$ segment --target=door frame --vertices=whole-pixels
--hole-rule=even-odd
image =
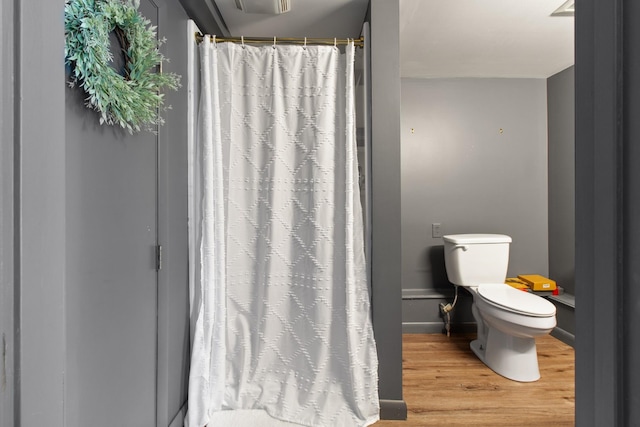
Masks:
[[[188,207],[187,138],[190,120],[189,102],[191,77],[189,73],[188,53],[194,40],[194,33],[189,34],[191,22],[179,2],[164,0],[152,0],[158,7],[158,37],[166,39],[160,50],[171,60],[163,65],[163,71],[174,72],[181,75],[182,88],[177,91],[165,91],[165,103],[173,107],[163,113],[166,123],[159,130],[158,169],[158,242],[162,247],[162,267],[158,273],[158,316],[157,331],[158,338],[156,394],[157,406],[157,427],[181,427],[186,411],[189,367],[190,363],[189,302],[188,278],[189,272],[188,243]]]
[[[640,253],[640,202],[637,195],[640,190],[640,177],[636,166],[640,161],[640,152],[637,142],[640,137],[640,128],[637,118],[640,114],[640,33],[634,24],[640,17],[640,7],[636,0],[577,0],[576,5],[576,165],[576,373],[576,426],[637,425],[640,421],[640,372],[636,362],[640,356],[640,336],[632,329],[640,320],[637,307],[640,302],[640,275],[636,266]]]
[[[3,171],[1,208],[3,216],[0,264],[4,265],[0,278],[0,293],[3,297],[2,333],[7,337],[4,362],[8,378],[3,390],[10,390],[8,394],[2,393],[3,414],[0,420],[1,427],[38,425],[45,417],[50,427],[64,426],[64,407],[63,400],[65,353],[64,313],[65,269],[65,123],[64,116],[64,51],[63,2],[38,3],[22,0],[2,1],[2,20],[3,35],[2,48],[12,53],[2,61],[2,139],[1,143]],[[14,173],[4,175],[7,163]],[[5,240],[5,231],[13,237]],[[10,232],[5,228],[10,218]],[[13,87],[5,86],[8,80]]]
[[[3,2],[0,6],[0,26],[4,29],[0,34],[0,75],[4,76],[0,81],[0,172],[0,231],[0,426],[14,426],[13,410],[14,406],[14,352],[10,350],[15,347],[14,336],[14,287],[9,285],[14,282],[14,205],[13,201],[14,187],[14,107],[15,87],[12,83],[14,79],[14,19],[15,11],[13,2]]]

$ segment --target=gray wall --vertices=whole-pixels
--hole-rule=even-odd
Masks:
[[[163,65],[163,71],[174,72],[182,76],[182,87],[177,91],[165,91],[165,102],[173,107],[164,114],[166,122],[159,134],[159,165],[160,175],[158,184],[159,202],[158,240],[163,247],[163,266],[158,278],[158,351],[157,418],[159,426],[169,425],[187,399],[189,365],[190,363],[188,273],[188,232],[187,155],[187,133],[188,129],[187,92],[188,45],[196,41],[187,29],[188,16],[176,0],[153,0],[160,5],[159,18],[162,34],[166,41],[162,48],[171,61]]]
[[[147,132],[131,135],[121,130],[99,125],[97,115],[83,106],[81,91],[68,89],[66,103],[67,197],[66,214],[69,227],[65,237],[67,250],[66,315],[67,364],[65,390],[67,401],[65,406],[67,425],[84,425],[93,416],[95,425],[107,425],[124,420],[133,423],[156,421],[158,426],[168,426],[186,401],[189,359],[187,228],[187,89],[185,81],[178,91],[164,90],[166,102],[172,109],[162,113],[166,123],[159,128],[157,137]],[[162,69],[187,76],[187,43],[194,43],[193,35],[187,33],[187,16],[179,3],[171,0],[153,0],[141,3],[141,12],[158,25],[159,37],[167,40],[161,49],[170,60]],[[163,245],[163,268],[156,274],[151,264],[153,244]],[[107,371],[115,365],[119,366],[118,372],[111,375]],[[142,149],[157,144],[157,150]],[[127,177],[128,184],[122,184],[121,177]],[[126,345],[134,339],[135,346]],[[157,166],[158,181],[154,178]]]
[[[574,66],[552,76],[547,81],[548,114],[549,176],[548,188],[549,196],[549,275],[570,294],[575,294],[575,145],[575,111]]]
[[[39,425],[44,420],[52,427],[63,426],[64,326],[63,322],[65,262],[64,238],[66,227],[64,216],[65,196],[64,178],[65,160],[64,137],[64,70],[62,53],[64,40],[62,17],[63,4],[55,2],[38,3],[15,0],[1,3],[2,49],[0,68],[2,75],[0,160],[2,169],[0,213],[1,240],[0,253],[0,292],[2,296],[1,331],[3,338],[2,377],[0,423],[3,427]],[[33,28],[46,29],[46,37]]]
[[[549,168],[549,276],[565,289],[565,294],[553,300],[557,309],[556,315],[558,327],[552,334],[573,346],[575,330],[575,218],[575,75],[573,66],[554,75],[547,79]]]
[[[64,215],[66,202],[65,169],[64,85],[63,46],[64,40],[61,16],[64,5],[51,2],[39,4],[20,0],[17,44],[19,48],[17,85],[19,93],[16,105],[18,118],[16,129],[17,182],[14,188],[19,194],[17,221],[14,230],[19,246],[17,250],[16,292],[19,302],[16,306],[19,332],[16,383],[18,410],[16,421],[21,426],[38,425],[44,418],[52,426],[63,425],[63,401],[62,396],[64,372],[64,289],[66,257],[64,242],[67,228]],[[46,29],[47,35],[44,39],[34,28]]]
[[[14,0],[2,2],[0,12],[2,57],[0,67],[2,78],[1,93],[0,188],[2,195],[0,206],[0,289],[2,304],[0,318],[3,357],[0,367],[0,426],[5,427],[33,426],[45,423],[51,427],[65,426],[65,417],[71,417],[63,399],[67,347],[64,321],[67,272],[66,244],[73,225],[67,226],[67,216],[65,98],[63,2],[29,2]],[[181,155],[186,135],[178,136],[185,111],[173,99],[173,118],[166,120],[173,133],[161,135],[161,160],[172,165],[167,180],[182,174]],[[181,345],[167,356],[168,395],[160,410],[166,412],[174,411],[184,402],[184,352]],[[168,323],[178,319],[175,328],[180,329],[187,320],[186,299],[179,295],[175,301],[171,299],[187,288],[186,268],[174,270],[166,298],[172,309]],[[160,213],[171,219],[159,220],[179,248],[181,236],[180,228],[187,226],[174,206],[160,206]],[[184,12],[176,8],[177,2],[167,0],[166,13],[159,19],[174,22],[181,39],[171,40],[186,51],[186,33],[179,29]],[[172,199],[181,181],[164,185],[167,197],[180,203],[180,197]],[[185,253],[172,255],[173,265],[186,263],[186,242]],[[185,342],[184,338],[169,337],[170,343]],[[171,67],[181,67],[181,63],[172,63]],[[181,221],[176,229],[172,221]],[[156,0],[162,7],[166,0]],[[179,96],[187,97],[183,90]]]
[[[400,187],[401,183],[400,138],[400,80],[399,57],[399,3],[395,0],[372,0],[370,4],[371,42],[372,50],[371,54],[372,92],[371,96],[372,132],[371,174],[372,192],[372,303],[373,323],[379,358],[379,393],[382,405],[381,416],[385,418],[406,419],[406,406],[403,401],[402,386],[402,343],[401,270],[401,210]]]
[[[14,351],[15,347],[14,332],[14,229],[13,189],[14,183],[14,62],[14,35],[13,2],[3,2],[0,6],[0,25],[3,29],[0,33],[0,73],[3,77],[0,81],[0,426],[13,426],[14,390]]]
[[[442,257],[442,238],[432,238],[432,223],[440,223],[444,234],[473,233],[504,233],[512,237],[508,275],[535,273],[546,275],[548,271],[547,228],[547,157],[545,80],[539,79],[402,79],[402,238],[403,260],[402,280],[403,290],[449,288]]]

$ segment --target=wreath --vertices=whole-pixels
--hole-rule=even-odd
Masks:
[[[100,124],[118,125],[132,133],[142,128],[153,131],[153,127],[165,123],[159,113],[163,103],[163,95],[158,91],[165,86],[175,90],[179,87],[179,75],[154,71],[166,58],[157,50],[164,40],[157,40],[156,27],[151,25],[150,21],[138,13],[139,0],[65,0],[65,61],[72,69],[70,87],[79,86],[87,93],[86,106],[100,113]],[[112,31],[116,35],[123,53],[125,65],[121,75],[109,64],[114,60],[110,50],[109,36]]]

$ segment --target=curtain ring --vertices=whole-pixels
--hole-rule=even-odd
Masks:
[[[306,50],[307,46],[307,37],[304,37],[304,42],[303,49]]]
[[[244,36],[241,36],[241,40],[242,48],[245,49]]]
[[[276,36],[274,36],[273,41],[273,49],[276,49]]]
[[[334,47],[337,47],[337,38],[334,38]]]

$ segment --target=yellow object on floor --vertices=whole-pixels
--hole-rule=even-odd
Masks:
[[[552,291],[556,289],[556,283],[555,281],[540,275],[535,274],[531,275],[518,275],[518,279],[522,280],[532,291]]]

